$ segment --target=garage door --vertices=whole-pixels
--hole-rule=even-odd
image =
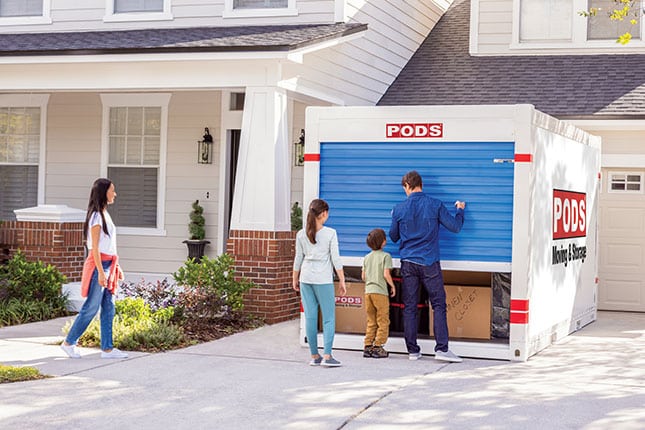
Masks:
[[[602,310],[645,311],[645,195],[643,188],[644,171],[629,172],[603,169],[603,191],[600,195],[599,204],[600,208],[599,229],[599,293],[598,308]]]

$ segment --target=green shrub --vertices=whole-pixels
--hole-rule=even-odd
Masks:
[[[45,378],[46,376],[41,374],[38,369],[31,367],[20,367],[8,366],[0,364],[0,383],[5,383],[16,382],[39,379]]]
[[[0,267],[0,326],[6,325],[45,320],[60,316],[66,315],[67,296],[62,294],[62,284],[66,282],[66,278],[53,265],[46,265],[41,262],[29,262],[19,250],[6,264]]]
[[[302,229],[303,221],[303,213],[302,209],[298,204],[296,201],[291,208],[291,231],[298,231]]]
[[[235,279],[234,262],[233,258],[227,254],[223,254],[214,259],[204,256],[199,262],[192,259],[186,261],[183,267],[173,274],[175,281],[185,289],[178,296],[178,310],[183,318],[202,318],[212,320],[218,319],[229,320],[236,319],[243,308],[243,295],[253,287],[253,283],[245,279]]]
[[[66,282],[66,277],[60,273],[56,267],[51,265],[45,265],[42,261],[32,262],[27,261],[24,255],[21,251],[17,251],[4,267],[0,267],[0,277],[4,282],[3,286],[9,298],[21,298],[38,300],[50,303],[55,306],[65,305],[67,298],[61,294],[62,284]]]
[[[12,298],[6,301],[0,301],[0,327],[20,324],[37,321],[42,321],[53,318],[51,316],[60,316],[59,313],[54,311],[48,303],[26,299]]]
[[[203,215],[204,210],[202,206],[199,204],[199,200],[192,203],[192,210],[189,215],[190,222],[188,226],[191,240],[204,240],[205,236],[205,219]]]
[[[115,347],[126,350],[157,351],[171,349],[185,344],[187,341],[182,328],[170,322],[174,315],[174,308],[170,307],[152,311],[149,305],[141,298],[127,298],[115,302],[115,316],[113,324],[113,339]],[[100,322],[98,318],[93,320],[79,340],[79,344],[88,347],[100,347]],[[71,327],[70,321],[63,330],[66,334]]]

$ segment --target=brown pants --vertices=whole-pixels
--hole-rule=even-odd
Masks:
[[[369,293],[365,295],[365,303],[367,315],[367,325],[364,346],[383,346],[387,341],[389,334],[389,327],[390,323],[389,314],[389,299],[387,295]]]

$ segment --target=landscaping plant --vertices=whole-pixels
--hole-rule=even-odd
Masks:
[[[0,383],[7,383],[25,381],[46,378],[47,376],[41,374],[37,368],[31,367],[21,367],[9,366],[0,364]]]
[[[141,298],[127,297],[115,302],[115,316],[113,326],[113,339],[115,347],[126,350],[151,351],[159,351],[177,348],[189,344],[189,339],[185,336],[182,328],[173,322],[174,308],[170,307],[161,308],[155,311]],[[88,347],[100,347],[100,321],[95,318],[90,324],[88,328],[78,341],[80,345]],[[71,327],[71,320],[63,330],[66,334]]]
[[[243,295],[253,287],[253,283],[244,278],[236,279],[233,265],[235,260],[227,254],[223,254],[218,257],[212,259],[207,256],[198,261],[190,259],[173,274],[173,278],[183,289],[178,296],[178,306],[184,318],[188,319],[195,318],[211,320],[232,320],[239,317],[243,308]]]
[[[67,296],[62,293],[62,286],[66,279],[53,265],[46,265],[40,261],[28,262],[22,252],[17,251],[11,259],[4,265],[0,266],[0,326],[19,324],[36,321],[40,321],[66,315]]]

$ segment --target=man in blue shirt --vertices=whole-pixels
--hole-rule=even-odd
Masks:
[[[392,212],[392,220],[389,235],[394,242],[399,242],[401,264],[404,336],[410,360],[417,360],[422,356],[417,340],[417,308],[420,284],[426,289],[433,312],[434,335],[436,340],[435,359],[452,362],[459,362],[463,360],[448,349],[448,331],[446,315],[446,296],[440,264],[439,241],[439,226],[442,225],[456,234],[461,230],[464,220],[465,202],[456,201],[457,212],[453,218],[442,202],[429,196],[422,191],[422,177],[415,171],[410,171],[403,176],[401,183],[408,198],[403,202],[396,205]]]

